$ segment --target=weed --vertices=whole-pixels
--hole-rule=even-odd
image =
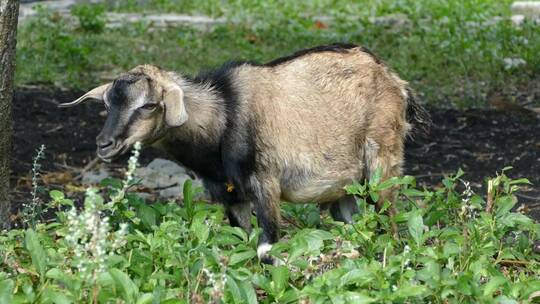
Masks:
[[[31,198],[29,202],[23,203],[22,214],[22,221],[25,226],[30,227],[35,227],[39,221],[41,217],[46,211],[47,208],[45,207],[38,196],[39,188],[39,179],[41,166],[40,161],[44,158],[45,146],[41,145],[37,151],[32,164],[32,187]]]
[[[5,302],[89,302],[100,303],[120,300],[125,302],[204,303],[294,303],[298,302],[323,303],[477,303],[533,301],[540,286],[539,255],[532,250],[540,235],[540,226],[525,215],[511,211],[517,202],[515,193],[527,179],[510,179],[505,175],[507,168],[487,182],[490,189],[485,197],[473,192],[463,178],[463,171],[445,178],[438,189],[418,189],[414,178],[409,176],[382,181],[376,174],[368,183],[349,185],[346,190],[357,197],[360,211],[352,225],[335,222],[325,215],[315,229],[308,218],[301,217],[302,208],[287,207],[285,211],[296,224],[286,227],[284,237],[270,252],[283,264],[279,266],[260,265],[256,258],[256,245],[261,229],[256,229],[249,235],[239,228],[224,224],[224,209],[220,206],[194,201],[196,191],[188,181],[184,186],[184,204],[180,206],[173,202],[159,202],[149,205],[135,193],[125,192],[133,182],[108,180],[103,183],[113,202],[119,191],[124,191],[120,203],[108,204],[97,189],[88,189],[83,211],[57,211],[57,220],[46,224],[37,224],[34,229],[16,229],[0,234],[0,251],[4,257],[0,262],[0,298]],[[400,212],[394,220],[399,225],[399,238],[393,238],[389,218],[366,202],[388,187],[400,188],[396,203]],[[73,205],[59,190],[51,191],[52,205]],[[136,162],[135,157],[130,161],[132,168]]]
[[[79,5],[73,6],[71,10],[71,14],[78,18],[79,24],[80,29],[87,32],[96,33],[101,33],[105,28],[106,23],[105,16],[105,7],[100,5],[80,4]]]

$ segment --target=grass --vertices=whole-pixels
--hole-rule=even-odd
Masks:
[[[22,26],[19,33],[17,67],[17,84],[44,83],[73,88],[90,88],[138,64],[151,63],[188,74],[215,67],[228,60],[245,59],[264,62],[300,49],[320,44],[344,41],[358,43],[370,48],[413,85],[425,101],[435,105],[474,106],[483,105],[490,94],[512,91],[538,77],[540,62],[540,37],[537,27],[529,23],[517,28],[508,20],[510,1],[472,0],[453,2],[427,1],[367,1],[360,3],[345,1],[236,1],[226,2],[214,0],[200,2],[164,0],[146,1],[121,0],[108,5],[107,9],[116,11],[198,13],[227,18],[228,22],[203,31],[188,27],[153,30],[148,24],[138,23],[106,30],[102,21],[105,8],[97,6],[78,7],[75,12],[79,21],[74,24],[56,15],[44,12],[36,19]],[[370,17],[397,13],[407,17],[406,25],[400,26],[373,24]],[[504,58],[522,58],[526,65],[507,68]],[[495,16],[501,16],[507,19],[488,26],[479,25],[490,20]],[[327,22],[319,16],[330,16],[335,21]]]
[[[43,208],[56,211],[55,219],[25,219],[26,227],[0,232],[0,303],[349,303],[533,303],[539,299],[540,255],[533,250],[535,241],[540,238],[540,226],[525,215],[511,211],[518,201],[514,194],[527,179],[510,180],[503,172],[487,181],[490,186],[485,200],[480,194],[473,193],[461,172],[443,179],[439,189],[417,189],[411,176],[383,181],[376,175],[365,184],[354,184],[347,187],[348,193],[355,195],[361,212],[352,224],[334,223],[326,213],[321,219],[316,205],[284,205],[283,214],[294,224],[284,227],[282,241],[273,247],[271,254],[283,262],[280,266],[261,265],[256,258],[256,246],[260,233],[258,227],[250,234],[226,224],[223,207],[193,200],[198,189],[193,189],[189,181],[184,186],[184,200],[180,206],[175,201],[150,203],[128,190],[135,184],[132,174],[137,162],[137,150],[131,160],[125,181],[112,179],[104,180],[100,187],[87,189],[83,208],[76,208],[74,201],[61,191],[51,190]],[[401,210],[395,219],[400,229],[399,238],[392,237],[389,218],[366,203],[368,196],[376,199],[378,192],[389,187],[399,187],[399,195],[395,205]]]

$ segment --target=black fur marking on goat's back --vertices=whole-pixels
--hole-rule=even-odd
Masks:
[[[382,60],[374,53],[369,49],[363,46],[361,46],[361,51],[371,56],[377,64],[384,64]]]
[[[237,104],[237,98],[232,84],[231,75],[234,69],[243,65],[255,65],[255,63],[248,61],[231,61],[224,64],[220,67],[216,69],[203,72],[196,76],[193,81],[197,83],[207,83],[211,85],[221,96],[225,100],[226,104],[232,103]]]
[[[347,50],[358,47],[357,45],[348,43],[333,43],[333,44],[317,46],[315,47],[298,51],[291,55],[279,58],[262,65],[262,66],[273,67],[293,60],[306,55],[314,53],[327,52],[345,53]]]

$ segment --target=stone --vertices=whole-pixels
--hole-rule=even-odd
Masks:
[[[393,31],[398,31],[411,26],[411,22],[407,15],[400,13],[396,13],[394,14],[390,14],[381,16],[371,17],[369,19],[370,22],[375,25],[389,28]]]
[[[525,19],[525,16],[523,15],[513,15],[511,18],[512,24],[515,26],[520,26],[524,23]]]
[[[134,175],[135,180],[138,180],[139,184],[144,187],[149,189],[151,194],[152,193],[163,199],[170,199],[181,200],[183,197],[183,185],[188,179],[192,180],[193,188],[203,187],[202,180],[191,174],[188,170],[172,161],[160,158],[156,158],[150,162],[147,166],[141,167],[137,169]],[[98,170],[90,171],[82,173],[82,179],[81,183],[86,186],[97,185],[104,179],[112,176],[111,172],[106,167],[102,167]],[[210,200],[210,196],[208,192],[204,190],[196,195],[195,199]],[[147,193],[140,193],[141,196],[146,197],[151,196]]]
[[[152,189],[162,198],[170,198],[179,199],[183,197],[183,185],[186,180],[191,179],[194,187],[195,188],[204,186],[203,185],[201,180],[193,176],[183,167],[170,160],[156,158],[151,163],[144,167],[138,169],[135,174],[136,178],[139,178],[142,186]],[[204,191],[202,193],[198,194],[197,199],[208,199],[209,195]]]
[[[527,63],[524,59],[520,58],[504,58],[503,61],[505,69],[511,69],[520,67],[526,65]]]
[[[150,24],[152,28],[172,27],[182,25],[188,25],[200,29],[207,29],[217,24],[222,24],[226,22],[226,18],[214,18],[202,15],[166,14],[152,14],[130,13],[120,13],[106,12],[107,27],[112,28],[121,26],[125,24],[132,23],[141,22]],[[19,10],[19,18],[20,24],[29,18],[37,15],[37,7],[38,5],[44,8],[57,13],[63,16],[70,17],[70,10],[72,6],[82,3],[100,3],[104,0],[54,0],[50,1],[44,1],[25,3],[21,4]]]
[[[225,18],[213,18],[201,15],[195,16],[179,14],[149,14],[127,13],[107,13],[106,16],[108,21],[107,26],[112,28],[121,26],[127,23],[141,22],[150,24],[154,28],[172,27],[182,25],[187,25],[201,29],[206,29],[217,24],[225,23]]]
[[[517,15],[522,15],[529,18],[540,18],[540,2],[538,1],[517,1],[511,4],[511,8],[512,14]]]
[[[102,180],[111,176],[110,172],[105,168],[101,167],[98,171],[88,171],[83,173],[82,175],[82,179],[81,183],[84,185],[95,185],[99,184]]]
[[[37,6],[40,6],[46,9],[62,14],[62,15],[70,13],[70,8],[75,5],[79,3],[96,3],[103,2],[103,0],[87,0],[83,2],[75,0],[50,0],[46,1],[41,1],[25,3],[21,3],[19,7],[19,21],[21,22],[26,20],[27,18],[32,17],[37,15]]]

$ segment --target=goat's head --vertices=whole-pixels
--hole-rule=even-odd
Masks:
[[[105,161],[110,161],[130,149],[135,142],[150,143],[160,138],[168,128],[181,126],[188,118],[183,98],[183,91],[175,81],[165,72],[154,66],[144,65],[135,68],[111,82],[91,90],[73,102],[60,104],[59,107],[70,107],[89,99],[95,99],[103,101],[108,113],[104,127],[96,139],[98,156]]]

